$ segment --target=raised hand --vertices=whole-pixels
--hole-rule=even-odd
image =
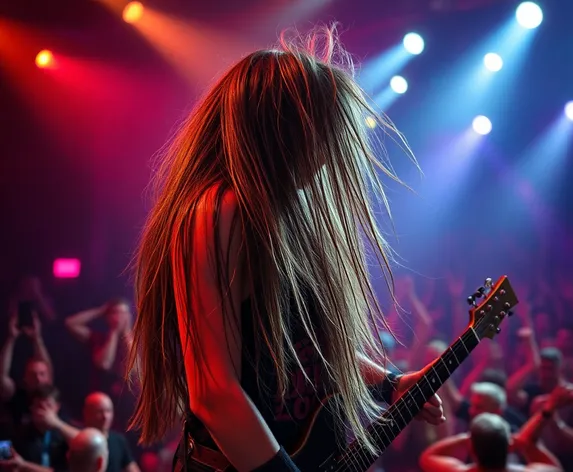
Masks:
[[[8,332],[11,339],[16,339],[21,333],[18,324],[18,316],[17,312],[11,314],[9,319],[8,326]]]
[[[47,429],[56,429],[60,421],[58,414],[56,409],[50,407],[45,405],[40,405],[32,409],[32,417],[35,423],[41,425]]]
[[[16,472],[20,471],[25,464],[24,459],[18,454],[14,448],[12,448],[11,453],[11,458],[4,460],[0,460],[0,470],[5,471]]]
[[[32,326],[21,327],[21,331],[27,336],[31,338],[39,338],[41,335],[41,323],[37,312],[33,310],[32,315]]]

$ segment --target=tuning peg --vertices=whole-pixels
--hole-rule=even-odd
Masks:
[[[468,296],[467,300],[466,300],[469,306],[470,304],[470,306],[474,305],[475,300],[473,296]]]
[[[511,317],[514,313],[513,311],[508,311],[507,314],[507,316]]]
[[[496,332],[498,335],[501,331],[501,328],[497,327],[499,328],[496,328]]]
[[[485,287],[487,288],[491,288],[493,286],[493,282],[491,278],[486,278],[484,284]]]
[[[504,308],[506,309],[510,309],[511,308],[511,304],[509,302],[505,302],[504,304]]]

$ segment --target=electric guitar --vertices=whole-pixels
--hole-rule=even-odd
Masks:
[[[467,299],[470,306],[470,321],[465,331],[431,366],[416,384],[412,386],[384,412],[380,419],[369,425],[367,432],[378,449],[378,454],[373,454],[361,443],[355,440],[342,447],[338,444],[327,405],[330,399],[326,398],[311,418],[306,433],[294,450],[289,452],[294,461],[303,472],[365,472],[421,410],[429,398],[434,395],[443,384],[468,356],[484,337],[492,339],[500,330],[499,326],[504,318],[512,314],[510,310],[519,302],[506,276],[503,276],[494,284],[490,278]],[[211,472],[231,472],[236,471],[220,452],[214,451],[194,443],[193,439],[188,437],[188,470]],[[175,471],[186,471],[185,466],[177,465]]]

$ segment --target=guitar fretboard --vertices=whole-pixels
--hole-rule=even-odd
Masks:
[[[336,461],[335,471],[354,471],[361,470],[366,471],[375,461],[380,453],[384,452],[391,443],[422,409],[424,405],[439,389],[479,343],[480,338],[473,328],[469,327],[460,338],[449,347],[432,365],[425,375],[404,394],[383,414],[381,419],[371,424],[366,430],[379,450],[379,454],[373,455],[361,442],[353,441]]]

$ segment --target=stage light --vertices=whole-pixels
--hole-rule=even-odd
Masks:
[[[403,45],[407,52],[414,55],[418,55],[422,53],[424,49],[425,45],[423,38],[419,34],[411,32],[405,35],[403,39]]]
[[[52,52],[48,50],[41,50],[37,55],[35,61],[36,65],[40,68],[47,68],[53,65],[54,61],[54,58]]]
[[[527,1],[520,4],[516,11],[516,18],[519,24],[524,28],[529,29],[533,29],[538,27],[542,23],[543,19],[543,14],[542,10],[536,3]]]
[[[498,54],[494,53],[489,53],[484,56],[484,64],[487,69],[493,72],[496,72],[502,69],[503,65],[503,60]]]
[[[81,269],[81,263],[79,259],[71,258],[59,258],[54,261],[53,266],[53,273],[56,278],[75,278],[79,277]]]
[[[144,8],[140,2],[136,1],[132,1],[126,5],[123,11],[123,18],[125,22],[130,23],[134,23],[140,20],[143,14]]]
[[[376,120],[371,116],[369,116],[365,118],[365,123],[368,128],[374,129],[376,126]]]
[[[565,114],[568,119],[572,121],[573,121],[573,101],[569,101],[565,106]]]
[[[485,116],[481,115],[476,117],[473,121],[472,126],[475,132],[481,135],[486,135],[490,133],[492,129],[492,124],[490,120]]]
[[[404,77],[400,76],[393,76],[390,82],[390,85],[393,91],[398,94],[404,94],[408,89],[408,83]]]

